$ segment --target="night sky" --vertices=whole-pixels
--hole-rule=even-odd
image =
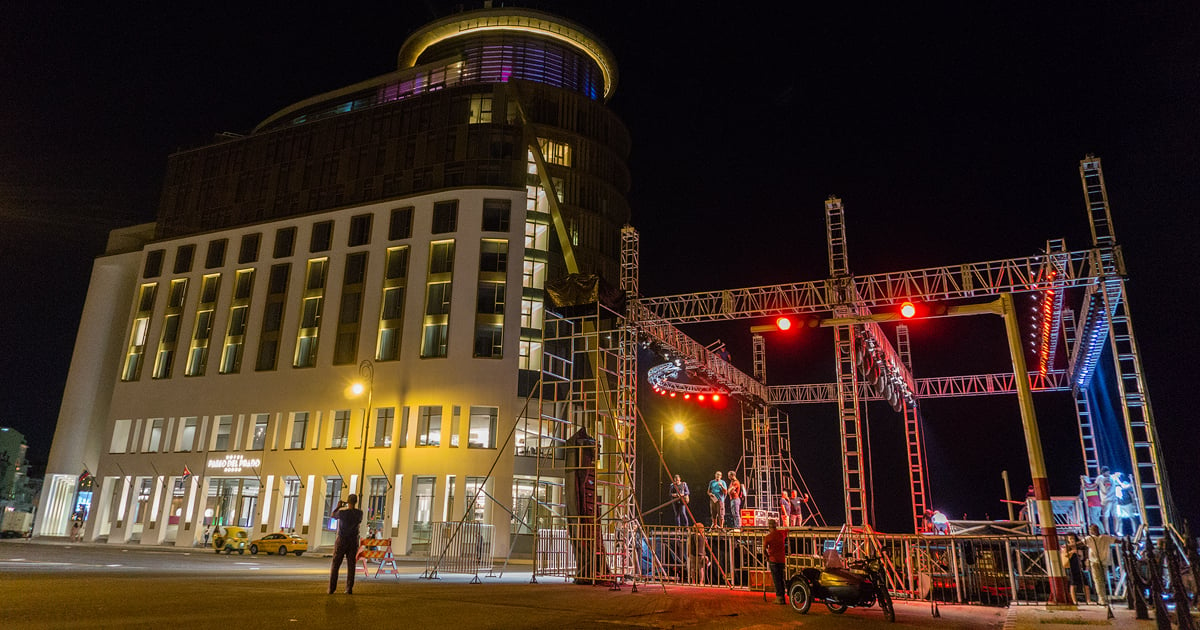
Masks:
[[[1118,241],[1125,249],[1131,310],[1176,501],[1194,522],[1200,513],[1192,400],[1200,342],[1187,324],[1197,307],[1191,257],[1200,234],[1196,200],[1200,197],[1200,8],[1190,3],[955,3],[687,3],[682,2],[508,3],[546,9],[577,21],[604,40],[619,59],[620,81],[610,105],[630,128],[633,224],[641,231],[641,293],[659,295],[827,278],[823,201],[832,193],[845,202],[851,270],[861,274],[1029,256],[1059,237],[1074,251],[1090,245],[1077,162],[1090,152],[1102,157]],[[0,326],[10,341],[0,363],[0,423],[25,433],[37,476],[47,458],[92,264],[112,228],[153,220],[168,153],[208,143],[217,131],[245,132],[284,105],[393,70],[398,48],[414,29],[464,3],[424,1],[361,9],[298,3],[235,10],[204,3],[79,10],[64,3],[17,3],[0,25],[0,219]],[[1002,515],[1000,470],[1008,470],[1018,496],[1030,481],[1015,396],[924,402],[933,503],[953,516]],[[999,319],[919,321],[911,326],[917,377],[1010,371]],[[643,407],[650,429],[679,416],[696,429],[687,443],[669,445],[668,457],[696,489],[716,469],[737,465],[739,421],[732,406],[723,413],[656,401]],[[839,443],[833,405],[790,407],[797,463],[827,518],[841,521]],[[898,418],[884,404],[867,406],[879,525],[894,532],[908,527],[904,444]],[[1067,393],[1036,397],[1054,494],[1073,494],[1082,464],[1073,407]],[[833,381],[832,334],[824,330],[768,338],[769,384]],[[687,327],[703,344],[722,339],[743,371],[751,370],[749,322]]]

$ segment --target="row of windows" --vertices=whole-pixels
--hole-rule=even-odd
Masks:
[[[279,450],[344,449],[362,447],[351,443],[352,411],[347,409],[314,415],[307,411],[282,414],[221,415],[210,417],[192,417],[116,420],[110,442],[109,453],[214,452]],[[402,406],[397,424],[397,407],[374,408],[369,429],[368,446],[379,448],[406,447],[411,443],[418,447],[460,447],[464,441],[468,448],[495,449],[498,408],[493,406],[470,406],[464,423],[461,406],[450,406],[448,423],[443,420],[443,406],[417,406],[415,434],[410,431],[410,407]]]
[[[295,303],[299,308],[293,368],[316,367],[322,328],[334,336],[333,365],[345,365],[357,363],[369,251],[347,253],[335,326],[323,326],[329,258],[309,259]],[[503,325],[506,302],[509,243],[503,239],[481,239],[480,246],[473,357],[503,359]],[[456,242],[454,238],[430,243],[420,357],[447,357]],[[408,279],[409,245],[387,249],[381,290],[378,335],[374,358],[380,361],[399,360]],[[287,306],[292,263],[278,263],[270,267],[267,290],[261,316],[255,370],[276,370],[282,341],[282,323]],[[247,341],[256,269],[236,270],[223,343],[219,348],[219,374],[240,373]],[[206,374],[222,273],[203,275],[184,367],[186,377]],[[151,375],[156,379],[172,378],[180,336],[184,306],[190,278],[171,280]],[[139,380],[144,357],[150,349],[149,330],[156,303],[158,283],[141,285],[122,371],[122,381]]]
[[[487,232],[507,232],[510,224],[511,202],[505,199],[484,199],[483,204],[481,230]],[[432,215],[431,231],[434,235],[458,231],[458,200],[435,202]],[[366,246],[371,242],[374,214],[364,214],[351,217],[346,239],[348,247]],[[411,239],[414,207],[402,207],[391,211],[388,227],[388,240]],[[328,252],[332,247],[335,221],[322,221],[313,224],[308,250],[312,253]],[[297,226],[276,229],[272,252],[275,259],[294,256],[297,237]],[[236,264],[249,264],[259,261],[262,233],[242,235]],[[208,242],[204,265],[204,269],[217,269],[225,265],[229,238],[221,238]],[[173,269],[173,274],[183,274],[192,272],[197,245],[185,244],[176,248]],[[162,275],[166,250],[156,249],[147,252],[142,278],[156,278]]]

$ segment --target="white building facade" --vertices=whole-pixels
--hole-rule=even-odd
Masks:
[[[526,406],[540,367],[545,283],[564,274],[564,247],[583,270],[615,278],[620,226],[628,222],[627,132],[603,104],[615,85],[615,63],[599,41],[569,22],[531,10],[486,9],[439,20],[412,35],[401,50],[400,70],[286,107],[249,134],[171,156],[158,222],[114,232],[107,252],[95,263],[52,450],[35,536],[67,536],[73,515],[85,517],[85,539],[123,544],[195,546],[213,526],[240,525],[253,536],[291,530],[317,548],[332,545],[336,525],[329,516],[337,501],[360,489],[368,526],[401,554],[428,554],[433,523],[465,519],[492,525],[498,556],[528,532],[531,502],[561,503],[560,483],[536,477],[525,444],[538,442],[536,405]]]

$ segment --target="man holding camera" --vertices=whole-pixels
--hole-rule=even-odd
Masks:
[[[333,594],[337,588],[338,575],[343,559],[348,561],[346,594],[352,594],[356,572],[356,557],[359,546],[359,531],[364,512],[356,508],[358,497],[354,494],[350,494],[345,502],[340,500],[330,516],[338,521],[337,537],[335,542],[328,594]]]

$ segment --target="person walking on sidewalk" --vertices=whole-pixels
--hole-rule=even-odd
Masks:
[[[776,604],[786,604],[784,577],[784,572],[786,561],[786,551],[787,529],[778,529],[778,521],[774,519],[768,519],[768,532],[763,541],[765,554],[771,573],[776,595]]]
[[[338,574],[343,560],[347,560],[347,569],[346,594],[352,594],[356,572],[356,558],[360,543],[359,534],[363,513],[357,506],[358,498],[356,494],[350,494],[345,501],[340,501],[330,516],[338,521],[337,535],[334,548],[328,593],[333,594],[337,588]]]

